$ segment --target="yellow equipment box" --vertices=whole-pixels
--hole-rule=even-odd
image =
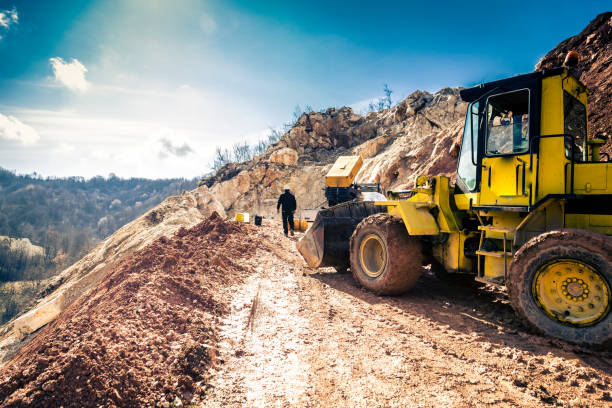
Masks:
[[[349,187],[353,182],[363,163],[361,156],[340,156],[326,175],[325,180],[326,186],[331,187]]]
[[[248,223],[250,222],[250,218],[249,213],[236,213],[235,216],[235,221],[244,222],[244,223]]]

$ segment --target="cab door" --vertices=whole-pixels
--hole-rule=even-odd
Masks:
[[[480,206],[500,206],[525,207],[529,205],[529,193],[531,174],[529,167],[529,146],[530,134],[535,134],[531,112],[532,104],[531,89],[525,88],[496,94],[488,97],[484,109],[484,139],[481,183]]]

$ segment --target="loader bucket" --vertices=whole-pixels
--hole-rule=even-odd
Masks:
[[[375,213],[386,212],[386,207],[375,205],[371,202],[345,202],[329,208],[320,210],[313,223],[302,238],[297,242],[297,248],[309,266],[313,268],[326,267],[346,267],[349,263],[349,250],[350,238],[357,225],[365,218]]]

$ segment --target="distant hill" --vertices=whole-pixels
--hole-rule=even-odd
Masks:
[[[0,247],[0,281],[30,280],[48,277],[79,259],[104,238],[119,228],[155,206],[168,196],[178,194],[185,190],[191,190],[197,186],[197,180],[175,179],[151,180],[138,178],[122,179],[111,174],[108,178],[99,176],[86,180],[81,177],[59,178],[44,178],[34,175],[19,175],[0,167],[0,236],[15,238],[28,238],[33,244],[44,248],[44,256],[34,258],[6,245]]]

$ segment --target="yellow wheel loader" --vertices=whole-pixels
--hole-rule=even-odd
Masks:
[[[612,339],[612,161],[598,150],[604,141],[587,135],[587,88],[566,68],[557,68],[513,77],[462,90],[461,97],[468,104],[455,185],[446,177],[417,177],[415,187],[408,191],[388,192],[386,199],[373,202],[347,202],[322,211],[297,247],[311,267],[333,266],[339,269],[349,266],[356,281],[365,288],[384,295],[402,293],[416,284],[424,263],[448,274],[471,274],[478,281],[507,286],[512,307],[523,322],[541,333],[575,343],[610,346]]]

